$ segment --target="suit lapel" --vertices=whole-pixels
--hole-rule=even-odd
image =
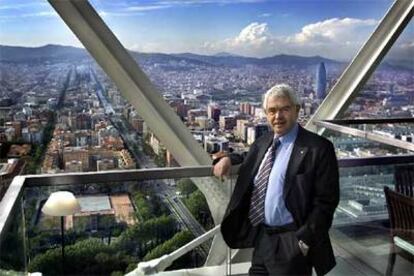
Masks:
[[[288,194],[294,182],[293,179],[297,173],[300,166],[305,157],[308,150],[308,146],[305,146],[304,139],[305,134],[304,132],[305,130],[299,125],[299,130],[294,145],[289,162],[286,173],[284,188],[283,192],[285,201]]]

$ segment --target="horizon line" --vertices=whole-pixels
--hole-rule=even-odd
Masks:
[[[298,54],[290,54],[282,53],[264,57],[245,56],[238,54],[225,51],[214,53],[216,54],[204,54],[192,52],[180,52],[176,53],[158,52],[146,52],[128,49],[129,48],[123,47],[130,52],[148,54],[156,54],[175,55],[190,54],[203,56],[216,57],[238,57],[243,58],[262,59],[271,58],[277,56],[290,56],[306,58],[320,58],[340,63],[345,62],[349,62],[352,58],[348,60],[344,60],[336,59],[329,58],[318,55],[306,56]],[[48,43],[49,44],[44,44],[40,46],[35,46],[13,45],[8,45],[0,44],[0,47],[5,47],[26,48],[30,48],[34,49],[39,48],[50,46],[69,47],[88,51],[83,46],[64,45],[60,44]],[[223,53],[228,54],[228,56],[218,56]]]

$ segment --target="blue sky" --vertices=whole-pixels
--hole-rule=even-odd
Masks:
[[[374,29],[392,3],[392,0],[277,0],[273,1],[257,0],[166,0],[150,1],[146,0],[134,1],[90,0],[92,4],[127,49],[148,52],[163,52],[167,53],[190,52],[205,54],[212,54],[223,51],[241,55],[261,57],[279,54],[318,55],[343,60],[347,60],[351,58]],[[49,44],[71,45],[81,47],[81,44],[45,0],[0,0],[0,44],[5,45],[38,46]],[[412,22],[410,28],[406,30],[393,51],[402,55],[414,48],[413,40],[414,34]]]

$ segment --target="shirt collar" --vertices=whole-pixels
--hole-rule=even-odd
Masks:
[[[280,136],[274,135],[274,138],[278,138],[282,144],[289,143],[290,143],[294,142],[297,136],[298,130],[298,123],[295,123],[291,130],[284,135]]]

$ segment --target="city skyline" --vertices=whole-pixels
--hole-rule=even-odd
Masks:
[[[305,56],[313,56],[317,55],[342,61],[351,59],[373,31],[392,3],[388,0],[372,1],[271,1],[247,0],[229,1],[225,0],[185,1],[121,1],[113,2],[94,0],[90,2],[126,48],[136,51],[145,52],[180,53],[188,52],[211,55],[222,52],[245,56],[262,57],[280,54],[289,54]],[[70,45],[82,48],[81,44],[46,1],[16,1],[2,0],[0,11],[0,23],[2,27],[0,34],[0,45],[38,46],[50,44]],[[409,39],[414,29],[410,23],[389,54],[393,59],[408,59],[413,53],[414,45]]]

